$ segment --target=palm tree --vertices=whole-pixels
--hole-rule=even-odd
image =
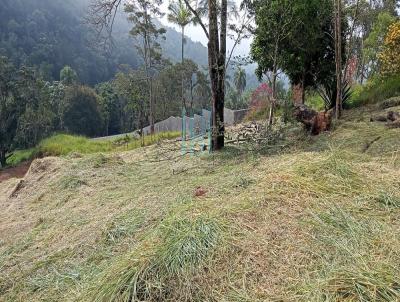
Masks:
[[[168,21],[175,24],[179,25],[181,28],[182,41],[181,48],[181,57],[182,69],[183,71],[184,58],[184,46],[185,40],[184,35],[185,31],[185,27],[191,23],[196,23],[196,19],[192,13],[186,5],[183,0],[179,0],[176,2],[171,2],[168,8],[170,12],[168,15]],[[183,72],[182,73],[182,105],[185,106],[184,95],[184,85]]]
[[[245,70],[239,67],[238,67],[234,75],[234,82],[236,89],[239,94],[239,96],[241,96],[245,89],[247,85],[246,80],[246,74]]]

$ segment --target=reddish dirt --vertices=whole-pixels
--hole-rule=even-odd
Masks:
[[[31,164],[31,161],[27,161],[15,167],[5,168],[7,169],[1,170],[0,171],[0,183],[11,178],[23,178],[28,170]]]

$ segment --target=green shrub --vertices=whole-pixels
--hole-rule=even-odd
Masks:
[[[324,110],[324,101],[321,96],[317,93],[315,92],[311,92],[313,93],[309,93],[306,97],[305,103],[310,107],[318,111],[320,111]]]
[[[366,104],[379,103],[383,101],[393,97],[400,96],[400,75],[384,78],[375,78],[370,80],[366,85],[362,86],[357,86],[354,89],[353,95],[348,105],[349,108],[353,108],[361,106]]]

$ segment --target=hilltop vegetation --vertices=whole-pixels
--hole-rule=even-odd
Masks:
[[[231,147],[211,155],[180,156],[180,145],[170,141],[155,146],[122,152],[46,158],[35,161],[22,184],[15,187],[17,180],[10,180],[0,184],[0,233],[3,234],[0,247],[0,299],[6,301],[26,300],[73,301],[268,301],[272,300],[295,301],[394,301],[400,298],[400,266],[400,239],[398,235],[400,208],[400,163],[398,155],[400,129],[388,129],[380,122],[369,122],[370,116],[382,112],[375,105],[345,112],[343,120],[337,123],[334,132],[311,138],[295,125],[285,131],[284,150],[267,154]]]

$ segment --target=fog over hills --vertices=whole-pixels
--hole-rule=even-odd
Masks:
[[[0,54],[8,57],[18,66],[25,65],[37,67],[45,78],[51,80],[58,80],[59,72],[65,65],[69,65],[77,71],[82,82],[92,85],[112,78],[119,66],[123,64],[127,64],[134,68],[138,67],[141,63],[134,46],[135,41],[128,35],[131,25],[126,19],[126,14],[122,12],[119,13],[113,36],[116,45],[111,54],[106,54],[97,44],[94,33],[84,21],[90,0],[2,0],[0,15]],[[180,59],[180,34],[172,28],[167,28],[166,40],[162,41],[163,55],[175,62]],[[192,59],[200,65],[207,65],[207,49],[200,43],[187,39],[185,50],[186,57]]]

